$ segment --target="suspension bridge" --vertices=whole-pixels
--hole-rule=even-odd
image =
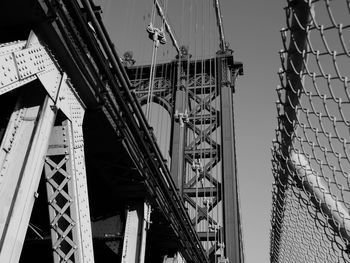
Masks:
[[[234,59],[233,52],[225,38],[224,23],[219,0],[182,2],[166,0],[155,0],[143,5],[130,0],[124,23],[120,21],[115,31],[123,27],[120,39],[113,43],[110,30],[105,24],[102,11],[119,4],[124,9],[123,1],[100,3],[89,0],[16,0],[4,2],[0,12],[0,144],[0,262],[177,262],[244,263],[245,259],[241,215],[236,158],[234,115],[234,102],[237,78],[243,74],[243,63]],[[350,0],[339,1],[321,0],[316,1],[286,0],[286,27],[281,30],[282,48],[280,52],[281,68],[278,73],[280,84],[277,89],[277,120],[276,137],[272,144],[272,207],[270,245],[270,262],[350,262],[349,128],[350,100],[348,89],[350,10]]]

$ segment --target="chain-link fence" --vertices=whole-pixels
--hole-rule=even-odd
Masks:
[[[278,124],[272,150],[273,154],[273,173],[275,180],[273,187],[273,201],[270,257],[272,262],[350,262],[350,156],[350,94],[348,84],[350,69],[350,0],[314,0],[288,0],[285,10],[287,27],[281,30],[283,45],[280,55],[282,67],[279,72],[281,84],[277,89],[278,97],[277,106]]]

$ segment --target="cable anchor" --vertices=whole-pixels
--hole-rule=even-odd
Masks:
[[[200,161],[199,160],[199,159],[195,160],[194,160],[192,164],[192,170],[197,173],[198,172],[199,174],[203,172],[203,167]]]
[[[219,244],[218,242],[219,252],[218,250],[218,255],[220,255],[220,257],[218,259],[218,263],[229,263],[229,261],[224,255],[224,250],[225,246],[224,242],[220,242]]]
[[[147,26],[146,30],[148,33],[148,37],[152,40],[156,42],[157,44],[159,43],[163,45],[166,44],[166,40],[165,35],[163,28],[161,29],[159,29],[153,26],[152,23]]]
[[[212,205],[211,199],[210,201],[206,196],[203,201],[203,204],[207,209],[209,212],[209,209]]]
[[[189,122],[189,117],[186,109],[184,113],[179,113],[178,110],[176,110],[174,115],[175,121],[180,122],[180,127],[184,127],[184,124]]]

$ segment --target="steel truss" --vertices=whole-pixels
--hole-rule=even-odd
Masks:
[[[91,236],[85,236],[86,229],[81,228],[80,220],[88,215],[86,212],[87,207],[79,207],[80,199],[79,201],[80,194],[78,185],[82,178],[83,171],[80,166],[83,160],[84,155],[77,153],[77,150],[83,146],[79,145],[76,139],[72,139],[73,136],[72,123],[67,120],[60,125],[53,128],[49,146],[45,160],[45,173],[47,193],[47,197],[49,205],[50,225],[52,229],[51,233],[52,247],[55,254],[54,258],[56,262],[92,262],[88,255],[84,249],[87,240],[91,240]]]
[[[38,195],[37,191],[44,165],[45,171],[52,232],[51,239],[55,262],[94,262],[92,246],[91,228],[87,190],[82,130],[82,124],[85,108],[66,75],[61,69],[46,47],[42,45],[33,32],[27,41],[4,44],[0,47],[0,59],[3,64],[0,90],[0,95],[18,89],[20,94],[15,108],[8,123],[1,145],[0,161],[1,165],[0,200],[2,210],[0,228],[0,262],[18,262],[21,252],[35,199]],[[54,126],[58,111],[66,119],[61,126]]]

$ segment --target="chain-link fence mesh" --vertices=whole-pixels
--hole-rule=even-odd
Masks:
[[[348,79],[350,69],[350,0],[314,0],[287,0],[286,15],[287,26],[281,32],[284,48],[280,52],[282,67],[279,72],[281,83],[277,90],[278,96],[277,106],[278,124],[276,131],[276,139],[273,144],[273,172],[274,178],[271,241],[270,257],[272,262],[350,262],[349,250],[350,246],[350,98]]]

